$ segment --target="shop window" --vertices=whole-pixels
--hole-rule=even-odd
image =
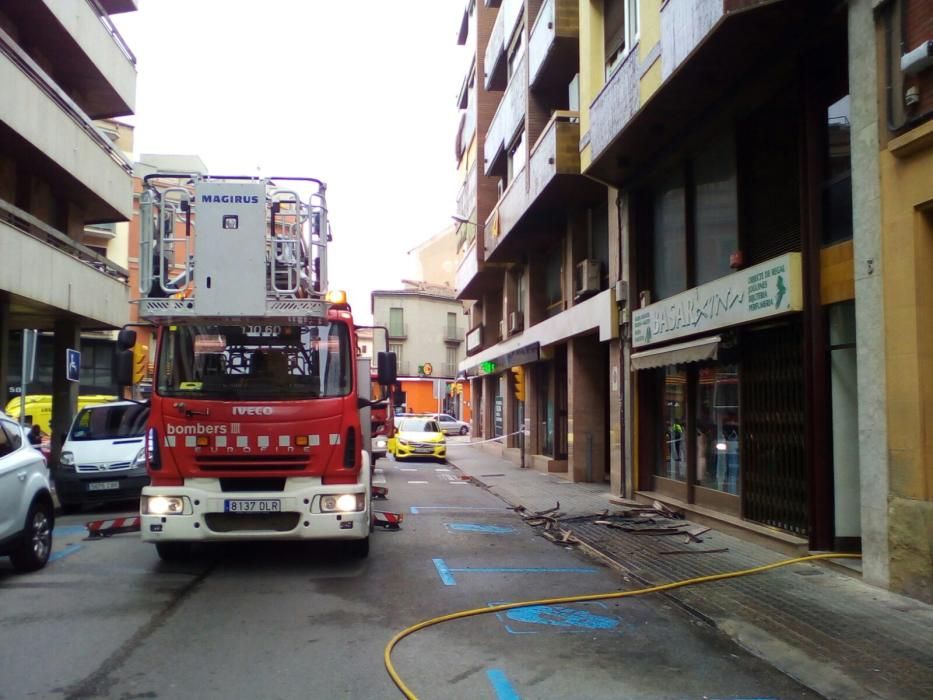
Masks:
[[[696,485],[735,495],[739,494],[740,451],[739,447],[740,423],[738,374],[736,365],[716,365],[699,368],[698,383],[696,394]]]
[[[738,216],[735,159],[735,150],[732,134],[729,133],[715,140],[705,149],[697,154],[693,161],[695,189],[694,205],[695,237],[694,272],[694,285],[700,285],[732,273],[730,255],[738,250]]]
[[[660,372],[661,414],[660,423],[663,427],[663,431],[657,431],[662,443],[658,452],[659,457],[655,472],[659,476],[670,479],[682,481],[686,480],[687,446],[685,441],[687,373],[683,367],[669,366]]]

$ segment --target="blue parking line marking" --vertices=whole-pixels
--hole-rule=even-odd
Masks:
[[[59,560],[74,553],[83,548],[83,545],[75,543],[66,547],[62,551],[54,552],[48,557],[50,562]]]
[[[445,585],[452,586],[457,584],[454,578],[451,574],[443,559],[435,558],[433,562],[441,579]]]
[[[452,532],[466,532],[488,534],[507,534],[516,532],[515,528],[493,525],[489,525],[470,523],[445,523],[447,529]]]
[[[534,605],[494,613],[509,634],[521,635],[545,633],[573,634],[590,633],[594,631],[614,631],[621,632],[621,620],[616,617],[589,611],[587,607],[608,611],[608,606],[598,601],[578,603],[574,607],[557,605]],[[498,601],[488,604],[492,607],[508,601]]]
[[[413,514],[417,514],[422,511],[435,510],[448,510],[471,511],[481,511],[504,512],[504,508],[469,507],[469,506],[412,506],[409,511]]]
[[[87,534],[88,531],[85,525],[67,525],[53,528],[53,535],[62,536],[66,536],[79,534],[82,535]]]
[[[487,676],[496,694],[497,700],[520,700],[520,697],[506,677],[503,671],[499,669],[488,669]]]
[[[447,565],[443,559],[437,558],[432,560],[444,584],[450,586],[457,585],[453,573],[596,573],[597,569],[593,568],[571,567],[532,567],[528,568],[512,567],[474,567],[452,568]]]

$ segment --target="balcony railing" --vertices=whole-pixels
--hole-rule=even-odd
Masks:
[[[55,229],[23,210],[5,201],[0,198],[0,220],[23,232],[73,257],[78,261],[95,269],[100,273],[124,283],[128,283],[129,271],[83,245],[76,242],[65,234]]]
[[[484,86],[486,90],[495,90],[502,89],[502,85],[496,85],[505,78],[505,70],[507,43],[511,37],[516,24],[524,8],[524,0],[502,0],[486,49],[484,60],[485,71]]]
[[[403,376],[411,376],[411,362],[407,360],[398,360],[396,364],[396,370],[398,375]]]
[[[455,363],[444,363],[443,366],[444,377],[449,377],[453,378],[457,376],[458,372],[458,365]]]
[[[579,62],[577,55],[579,40],[579,12],[577,0],[546,0],[540,11],[530,35],[529,44],[529,84],[534,87],[557,85],[566,85],[578,70]]]
[[[504,155],[505,151],[523,124],[526,110],[527,89],[522,79],[514,79],[508,85],[487,131],[484,147],[485,174],[489,176],[494,169],[499,158]],[[524,66],[528,58],[526,53],[522,58],[516,72],[516,76],[522,76],[525,70]]]
[[[528,187],[525,186],[525,178],[520,174],[515,178],[501,198],[497,208],[498,220],[493,227],[498,235],[486,235],[485,246],[486,260],[507,237],[522,217],[542,196],[550,183],[560,175],[580,175],[579,143],[580,127],[577,112],[559,111],[554,114],[533,148],[527,166],[529,170]]]

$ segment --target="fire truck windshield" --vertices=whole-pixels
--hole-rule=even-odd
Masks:
[[[164,330],[159,347],[157,393],[162,396],[229,400],[287,400],[344,396],[352,389],[352,357],[348,327],[341,322],[319,325],[171,325]]]

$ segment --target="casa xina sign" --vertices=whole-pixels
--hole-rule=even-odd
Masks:
[[[742,324],[802,309],[801,253],[793,252],[767,261],[694,288],[632,312],[633,347],[647,346],[705,332]]]

